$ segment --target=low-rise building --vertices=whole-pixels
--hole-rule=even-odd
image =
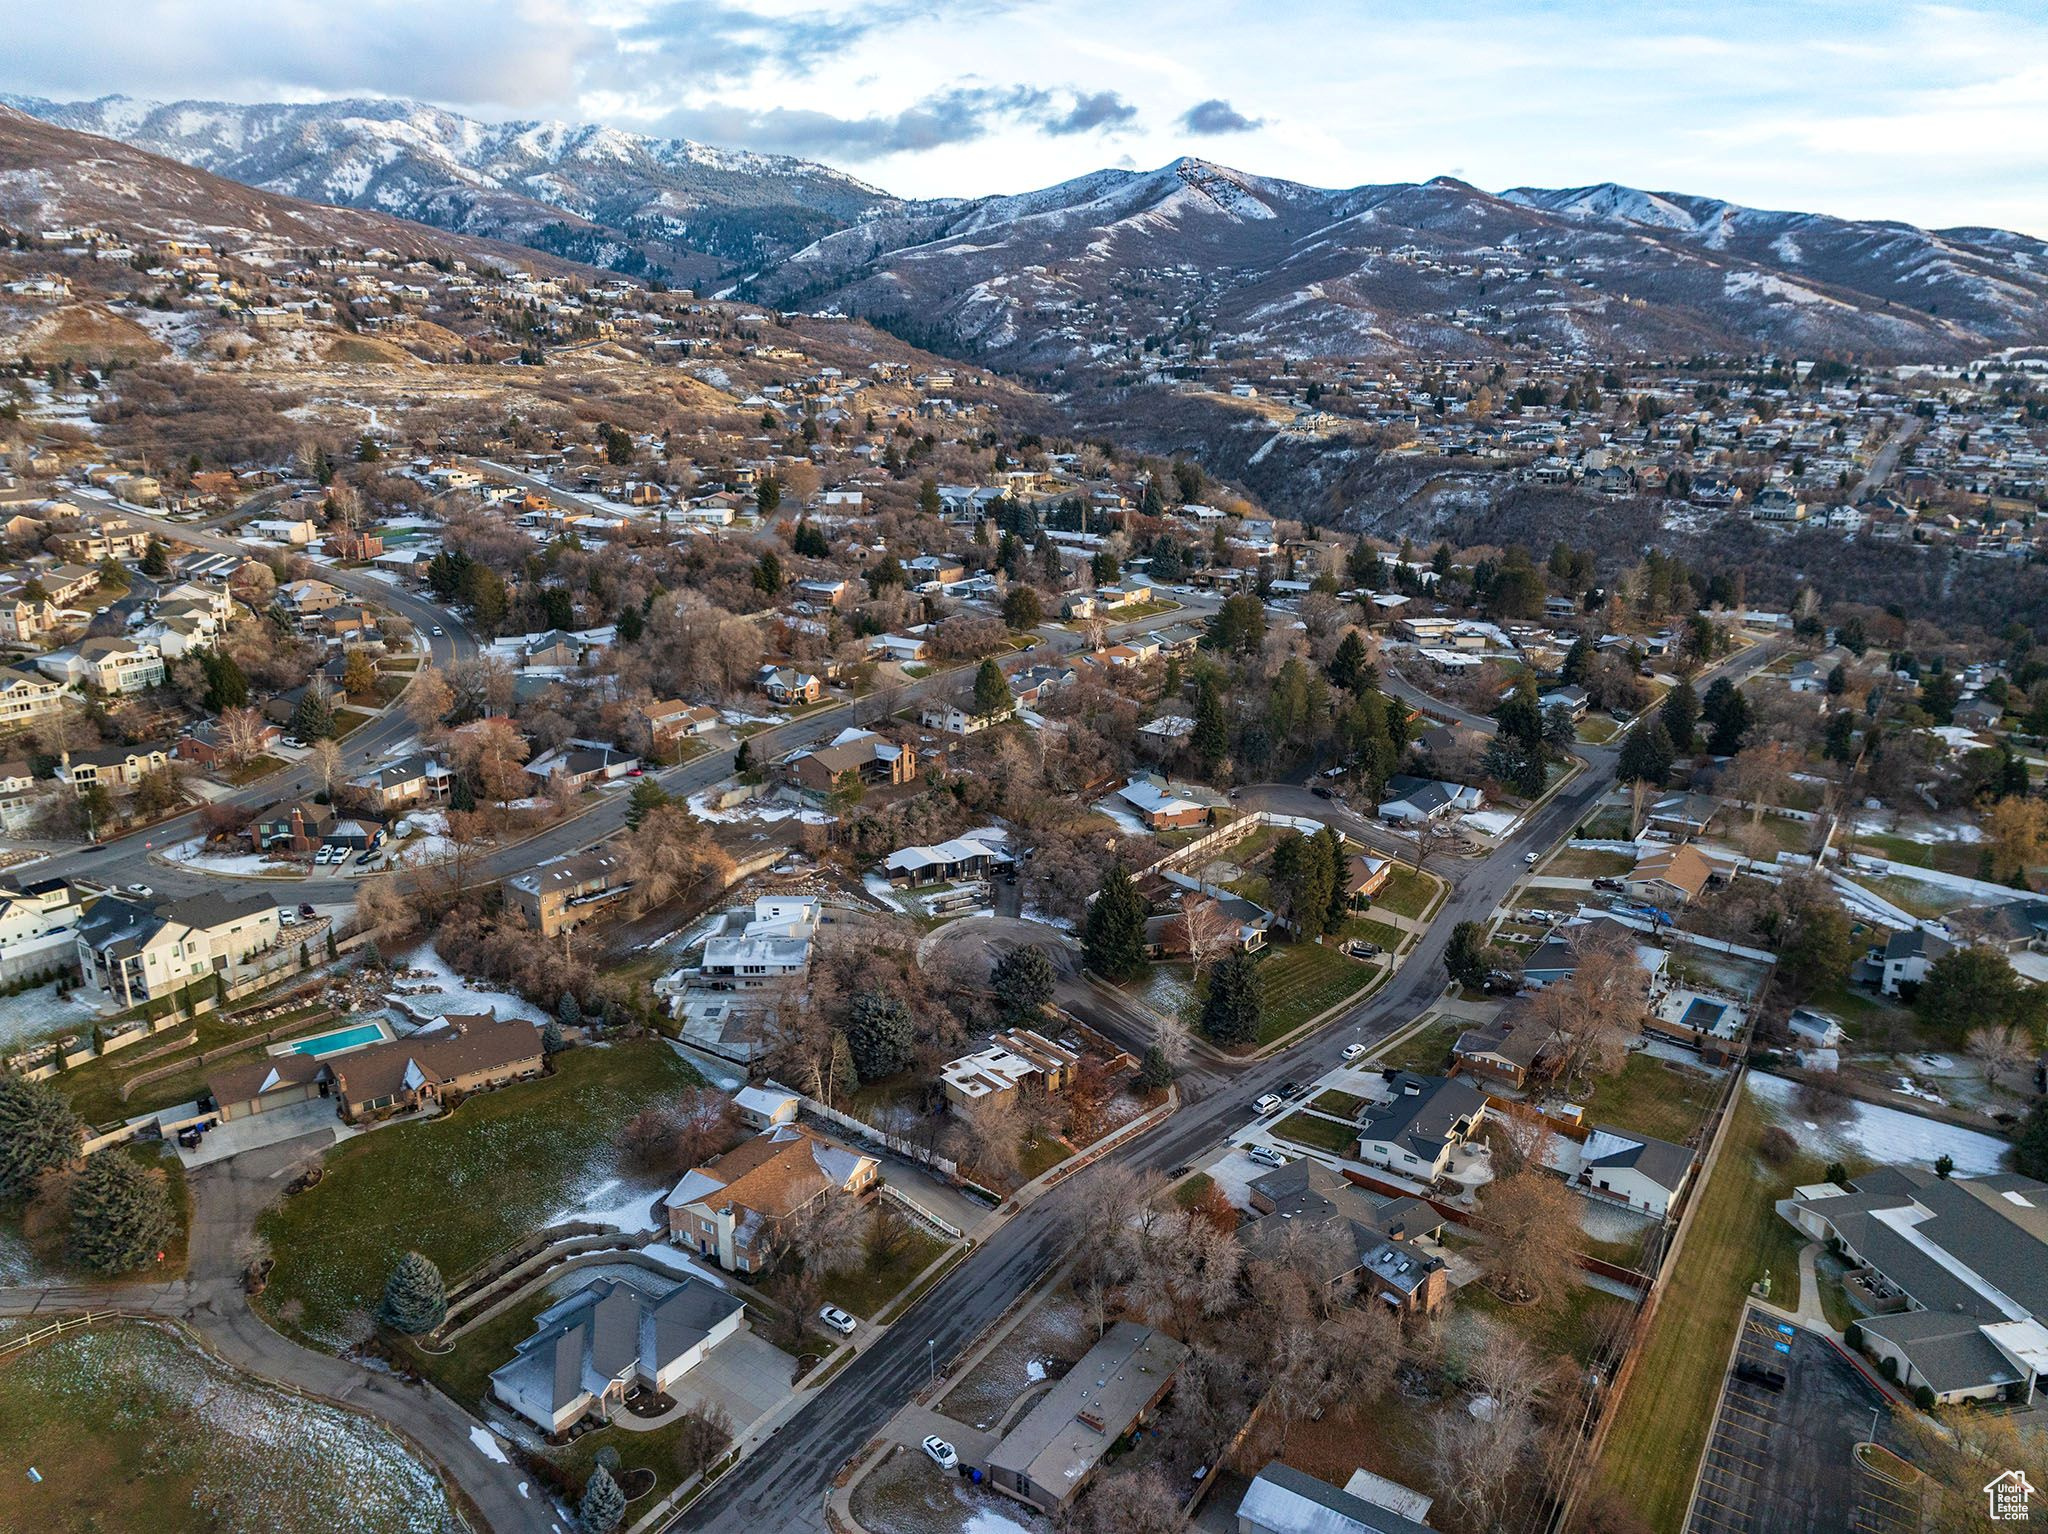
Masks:
[[[103,896],[75,925],[75,948],[83,981],[112,995],[123,1007],[170,994],[216,973],[232,985],[245,976],[251,960],[277,944],[280,930],[276,900],[268,895],[231,896],[212,893],[152,906],[121,896]]]
[[[1445,1175],[1453,1151],[1465,1142],[1486,1117],[1485,1093],[1464,1080],[1400,1071],[1390,1080],[1390,1096],[1366,1110],[1360,1121],[1358,1159],[1421,1182],[1431,1182]]]
[[[1137,815],[1148,829],[1155,831],[1186,828],[1206,824],[1218,808],[1227,804],[1227,798],[1200,786],[1170,781],[1156,774],[1146,774],[1130,779],[1116,794]]]
[[[751,913],[729,913],[720,932],[706,939],[698,972],[702,983],[716,989],[745,990],[778,985],[803,976],[808,968],[812,944],[821,916],[821,903],[813,897],[758,896]]]
[[[875,732],[849,727],[826,746],[798,753],[787,761],[786,770],[793,781],[807,791],[821,795],[833,793],[850,780],[872,786],[892,786],[912,781],[917,776],[919,760],[915,747],[893,743]]]
[[[107,746],[74,752],[61,751],[55,777],[80,795],[96,787],[113,794],[133,790],[150,773],[168,769],[169,754],[160,747]]]
[[[505,881],[512,905],[524,918],[529,928],[547,939],[568,931],[599,915],[631,890],[623,859],[607,852],[595,851],[543,864]]]
[[[452,770],[430,753],[413,752],[397,760],[350,779],[349,784],[375,808],[386,810],[445,800],[449,795],[453,779]]]
[[[70,971],[76,960],[76,931],[86,909],[77,891],[64,880],[45,880],[0,887],[0,983],[10,983],[38,976]]]
[[[666,1198],[671,1241],[683,1249],[712,1259],[731,1271],[758,1273],[772,1261],[776,1238],[786,1222],[832,1192],[861,1198],[880,1186],[880,1164],[876,1159],[799,1125],[784,1125],[769,1130],[684,1175]]]
[[[987,1047],[955,1059],[941,1069],[941,1084],[946,1100],[957,1109],[970,1108],[993,1101],[1008,1102],[1022,1093],[1052,1094],[1063,1090],[1080,1064],[1080,1055],[1030,1029],[1018,1028],[993,1033]]]

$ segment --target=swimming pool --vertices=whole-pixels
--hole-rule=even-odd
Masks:
[[[382,1024],[371,1022],[294,1041],[285,1052],[318,1057],[353,1049],[384,1040],[388,1035]]]

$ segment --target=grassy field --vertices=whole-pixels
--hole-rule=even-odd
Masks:
[[[1341,1155],[1355,1153],[1358,1132],[1355,1126],[1304,1112],[1296,1112],[1278,1122],[1271,1131],[1275,1137],[1294,1143]]]
[[[1580,741],[1596,745],[1605,744],[1613,738],[1620,728],[1619,723],[1604,715],[1589,714],[1578,722],[1577,734]]]
[[[1430,875],[1417,873],[1412,869],[1396,866],[1374,904],[1403,916],[1417,919],[1428,909],[1443,887],[1441,881]]]
[[[1357,992],[1371,980],[1375,967],[1345,957],[1335,949],[1311,942],[1276,946],[1259,964],[1265,994],[1258,1041],[1262,1044],[1278,1039],[1312,1018]]]
[[[1451,1050],[1458,1037],[1470,1024],[1460,1018],[1442,1018],[1422,1029],[1391,1049],[1371,1057],[1377,1062],[1387,1066],[1429,1073],[1441,1072],[1449,1063]]]
[[[1616,877],[1628,873],[1633,867],[1633,860],[1627,854],[1600,849],[1565,847],[1538,869],[1540,874],[1562,878]]]
[[[1603,1341],[1626,1323],[1635,1306],[1628,1300],[1585,1286],[1576,1286],[1562,1302],[1551,1307],[1513,1306],[1501,1301],[1482,1284],[1472,1284],[1459,1291],[1457,1303],[1496,1318],[1521,1333],[1545,1354],[1568,1356],[1583,1366],[1589,1366],[1600,1353]]]
[[[1845,837],[1846,849],[1881,857],[1889,861],[1971,877],[1983,877],[1984,849],[1981,845],[1952,841],[1925,843],[1889,834],[1858,832],[1850,843]]]
[[[473,1412],[488,1392],[489,1373],[512,1358],[515,1344],[532,1335],[534,1318],[557,1298],[541,1286],[500,1315],[463,1334],[447,1352],[435,1354],[409,1343],[405,1347],[421,1372],[433,1380],[446,1394]]]
[[[1361,916],[1348,918],[1340,929],[1338,935],[1344,941],[1361,940],[1374,944],[1391,953],[1399,948],[1406,938],[1404,932],[1383,922]]]
[[[338,1529],[374,1534],[450,1534],[456,1527],[436,1475],[382,1427],[339,1408],[308,1402],[253,1384],[216,1363],[169,1328],[136,1323],[79,1331],[0,1361],[0,1455],[12,1470],[0,1479],[0,1528],[80,1534],[146,1529],[153,1534],[208,1534],[259,1529],[284,1534],[327,1534]],[[31,1464],[43,1478],[39,1484],[26,1478]]]
[[[819,1286],[825,1299],[864,1320],[870,1319],[947,1250],[948,1243],[919,1228],[912,1227],[901,1251],[887,1260],[877,1261],[870,1257],[859,1269],[826,1277]]]
[[[1355,1118],[1366,1104],[1366,1099],[1344,1091],[1332,1089],[1319,1094],[1310,1105],[1320,1111],[1341,1117]]]
[[[554,1075],[472,1097],[446,1117],[388,1129],[348,1141],[328,1156],[322,1183],[266,1213],[258,1227],[278,1259],[263,1305],[280,1324],[313,1340],[332,1342],[346,1337],[376,1304],[394,1261],[410,1248],[433,1259],[450,1282],[548,1222],[583,1194],[614,1176],[614,1136],[635,1111],[694,1082],[695,1073],[662,1042],[643,1041],[620,1046],[573,1050],[559,1057]]]
[[[1708,1432],[1734,1331],[1752,1283],[1769,1271],[1774,1295],[1788,1297],[1797,1286],[1797,1255],[1804,1239],[1774,1212],[1773,1203],[1795,1184],[1818,1180],[1823,1171],[1818,1161],[1801,1158],[1783,1169],[1766,1168],[1755,1151],[1769,1119],[1745,1093],[1737,1099],[1729,1135],[1643,1349],[1627,1391],[1611,1408],[1617,1415],[1595,1472],[1600,1485],[1634,1510],[1656,1534],[1679,1534]]]
[[[1187,1178],[1173,1189],[1172,1196],[1176,1205],[1184,1209],[1193,1208],[1203,1200],[1214,1186],[1213,1179],[1206,1173],[1197,1173]]]
[[[1642,1052],[1631,1054],[1622,1070],[1596,1084],[1585,1118],[1589,1124],[1603,1124],[1683,1144],[1710,1111],[1720,1088],[1719,1080]]]

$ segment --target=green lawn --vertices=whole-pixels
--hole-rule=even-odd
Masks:
[[[1362,940],[1376,945],[1390,953],[1396,951],[1406,939],[1406,933],[1383,922],[1361,916],[1348,918],[1337,934],[1342,941]]]
[[[638,1109],[694,1083],[696,1073],[662,1042],[642,1041],[619,1046],[573,1050],[559,1057],[554,1075],[469,1098],[447,1117],[380,1130],[351,1140],[329,1154],[322,1183],[266,1213],[258,1227],[278,1261],[262,1304],[281,1325],[316,1341],[344,1337],[355,1314],[375,1309],[393,1262],[410,1248],[435,1260],[450,1283],[540,1227],[613,1172],[615,1134]]]
[[[335,710],[334,737],[339,741],[376,717],[372,713],[358,709],[345,707]]]
[[[1853,839],[1843,838],[1844,848],[1884,858],[1889,861],[1972,877],[1983,877],[1984,849],[1981,845],[1952,841],[1927,844],[1888,834],[1858,832]]]
[[[1587,1124],[1604,1124],[1677,1143],[1684,1143],[1710,1111],[1720,1089],[1719,1080],[1642,1052],[1631,1054],[1622,1070],[1598,1081],[1584,1117]]]
[[[1458,1304],[1478,1309],[1517,1330],[1545,1354],[1568,1356],[1583,1367],[1590,1366],[1601,1353],[1603,1340],[1624,1323],[1635,1307],[1631,1302],[1591,1287],[1577,1286],[1558,1305],[1546,1307],[1516,1306],[1503,1303],[1482,1284],[1472,1284],[1459,1291]]]
[[[1258,1042],[1270,1043],[1362,989],[1374,976],[1376,967],[1348,958],[1332,948],[1313,943],[1276,945],[1258,964],[1265,994]]]
[[[1381,1065],[1427,1073],[1440,1073],[1448,1066],[1452,1047],[1461,1033],[1470,1025],[1461,1018],[1442,1018],[1413,1034],[1392,1048],[1369,1057]]]
[[[949,1243],[913,1226],[899,1253],[883,1262],[870,1257],[859,1269],[825,1278],[819,1287],[824,1299],[865,1320],[873,1317],[926,1268],[943,1254]]]
[[[446,1353],[436,1354],[409,1343],[405,1348],[419,1369],[466,1409],[475,1412],[488,1391],[489,1373],[512,1359],[515,1344],[532,1335],[534,1318],[556,1300],[541,1285],[501,1314],[463,1334]]]
[[[278,1534],[327,1534],[338,1529],[373,1534],[432,1534],[453,1525],[437,1475],[382,1426],[335,1406],[305,1401],[249,1381],[214,1362],[167,1327],[130,1323],[75,1331],[0,1362],[0,1452],[11,1472],[0,1478],[0,1528],[77,1534],[146,1529],[153,1534],[200,1534],[259,1529]],[[43,1479],[27,1479],[32,1464]]]
[[[1435,899],[1442,886],[1441,881],[1430,875],[1416,873],[1413,869],[1397,866],[1379,895],[1375,899],[1375,904],[1404,917],[1419,918]]]
[[[1620,729],[1620,724],[1606,716],[1589,714],[1578,722],[1577,737],[1583,742],[1597,745],[1604,744],[1611,740]]]
[[[1319,1094],[1310,1105],[1322,1112],[1342,1117],[1355,1119],[1366,1103],[1366,1099],[1340,1090],[1332,1089]]]
[[[1537,870],[1542,875],[1566,878],[1616,877],[1627,873],[1633,868],[1633,859],[1626,854],[1602,849],[1564,847]]]
[[[225,769],[222,774],[225,781],[234,786],[241,786],[262,777],[284,765],[282,759],[265,754],[260,754],[233,767]]]
[[[1176,1206],[1185,1209],[1192,1209],[1204,1199],[1215,1185],[1212,1178],[1206,1173],[1196,1173],[1184,1180],[1173,1189],[1172,1196]]]
[[[1679,1534],[1707,1437],[1736,1325],[1753,1282],[1770,1272],[1773,1294],[1788,1301],[1797,1284],[1797,1256],[1804,1239],[1772,1207],[1794,1184],[1817,1181],[1823,1170],[1818,1161],[1802,1158],[1782,1169],[1766,1168],[1754,1151],[1769,1120],[1746,1092],[1737,1098],[1730,1134],[1696,1216],[1626,1392],[1609,1408],[1617,1414],[1596,1471],[1600,1483],[1658,1534]]]
[[[1355,1154],[1358,1133],[1355,1126],[1305,1112],[1296,1112],[1276,1123],[1271,1132],[1277,1138],[1340,1155]]]
[[[207,1067],[195,1063],[200,1052],[247,1040],[250,1059],[260,1047],[247,1030],[208,1011],[196,1021],[186,1019],[157,1035],[109,1055],[101,1056],[52,1078],[52,1085],[69,1100],[75,1112],[92,1125],[106,1124],[193,1099],[203,1087],[206,1074],[246,1061],[243,1056],[225,1056]],[[186,1062],[186,1068],[136,1090],[125,1103],[120,1096],[120,1086],[136,1075],[180,1061]],[[196,1030],[197,1041],[187,1048],[146,1061],[141,1055]],[[267,1026],[274,1027],[292,1019],[285,1017]],[[327,1018],[325,1010],[305,1016]]]

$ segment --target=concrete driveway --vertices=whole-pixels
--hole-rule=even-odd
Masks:
[[[749,1329],[743,1329],[711,1351],[700,1364],[688,1372],[670,1393],[685,1409],[718,1408],[730,1422],[735,1439],[743,1437],[754,1424],[793,1394],[792,1376],[796,1360]]]
[[[318,1149],[362,1132],[340,1121],[334,1099],[316,1097],[306,1102],[220,1124],[208,1131],[197,1148],[176,1147],[178,1157],[188,1171],[254,1151],[327,1131],[330,1140]],[[309,1148],[318,1143],[309,1139]]]

